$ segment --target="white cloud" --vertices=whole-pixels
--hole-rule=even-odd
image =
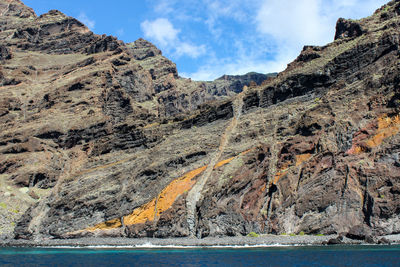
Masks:
[[[370,15],[377,8],[384,4],[387,0],[305,0],[301,1],[293,0],[279,1],[281,0],[261,0],[261,7],[257,12],[255,22],[257,30],[260,34],[271,37],[277,45],[276,58],[273,63],[278,66],[284,66],[296,58],[304,45],[324,45],[333,41],[335,30],[335,25],[338,18],[341,17],[358,19]],[[285,68],[281,68],[276,71],[282,71]]]
[[[231,19],[240,23],[247,24],[251,19],[250,14],[251,14],[250,10],[255,10],[257,0],[248,0],[244,2],[240,0],[203,0],[201,5],[205,8],[204,15],[204,23],[207,25],[210,32],[216,40],[217,39],[224,38],[223,34],[227,25],[225,23],[221,23],[221,20],[226,19]]]
[[[125,31],[123,28],[118,29],[116,32],[115,32],[118,37],[121,38],[123,35],[124,37]]]
[[[175,28],[171,22],[167,19],[163,18],[159,18],[151,22],[147,20],[141,23],[141,28],[144,33],[145,37],[155,41],[156,45],[160,45],[161,47],[170,51],[174,51],[173,53],[176,57],[187,56],[193,58],[197,58],[205,53],[206,49],[205,45],[201,45],[197,46],[190,43],[181,41],[179,37],[180,30]]]
[[[262,34],[268,34],[280,42],[286,42],[302,44],[315,43],[327,40],[329,37],[330,32],[326,32],[327,24],[326,18],[319,16],[319,4],[320,0],[305,0],[301,1],[295,0],[285,0],[287,1],[276,0],[264,1],[264,2],[259,10],[256,18],[258,31]]]
[[[95,21],[90,19],[84,12],[81,12],[79,16],[78,15],[78,20],[80,21],[87,26],[90,30],[94,30],[96,22]]]
[[[269,73],[281,71],[286,68],[287,63],[290,62],[292,55],[288,53],[278,52],[276,56],[270,60],[266,60],[257,53],[251,54],[244,54],[237,53],[235,57],[222,59],[215,56],[211,56],[206,64],[201,66],[198,70],[192,73],[181,73],[180,76],[191,78],[194,80],[213,80],[225,74],[234,75],[242,75],[251,72]],[[281,50],[287,50],[283,46]]]
[[[375,10],[383,5],[390,0],[328,0],[325,5],[321,5],[322,15],[328,15],[328,17],[330,13],[331,20],[335,20],[340,17],[350,18],[357,19],[371,15]]]
[[[171,22],[167,19],[163,18],[158,18],[157,20],[151,21],[145,20],[145,21],[141,23],[141,28],[144,33],[145,37],[153,39],[159,43],[163,46],[167,46],[169,42],[170,43],[174,42],[177,38],[177,36],[179,32],[179,30],[175,29]]]
[[[280,66],[276,66],[267,62],[258,62],[254,61],[254,62],[238,60],[238,61],[233,62],[225,64],[214,64],[216,65],[210,64],[201,66],[196,72],[192,73],[181,73],[181,76],[191,78],[194,80],[209,81],[215,80],[216,78],[220,77],[225,74],[234,75],[240,75],[257,70],[259,70],[259,72],[266,73],[274,72],[275,68]]]
[[[253,0],[247,0],[245,3],[241,0],[203,0],[203,4],[206,8],[207,12],[206,16],[209,18],[212,18],[216,20],[225,17],[233,18],[237,21],[244,22],[248,21],[249,17],[248,18],[248,13],[255,8],[257,3]]]
[[[160,0],[159,2],[154,5],[154,9],[157,13],[161,14],[166,15],[173,12],[174,10],[173,6],[175,3],[175,1],[169,0]]]
[[[261,6],[257,13],[255,23],[260,34],[268,34],[280,42],[294,43],[303,45],[310,44],[322,45],[332,41],[334,36],[336,20],[340,17],[357,19],[371,14],[375,9],[384,4],[388,0],[304,0],[300,1],[296,0],[288,0],[284,1],[276,0],[261,0]]]
[[[182,76],[205,80],[212,80],[224,74],[243,74],[250,71],[254,71],[266,73],[284,70],[287,64],[296,58],[304,45],[324,45],[333,41],[336,21],[339,17],[352,18],[356,19],[370,15],[388,0],[275,0],[188,0],[184,1],[170,0],[148,0],[155,2],[155,10],[158,15],[164,17],[177,32],[169,45],[162,47],[175,60],[184,55],[192,58],[196,58],[205,63],[192,73],[181,73]],[[199,46],[194,45],[190,40],[202,40],[203,44]],[[179,22],[180,30],[176,30],[170,21]],[[160,45],[154,34],[153,38]]]
[[[203,55],[206,53],[206,49],[205,45],[202,45],[198,46],[183,42],[184,43],[179,43],[177,47],[176,48],[175,55],[178,57],[185,55],[186,55],[192,58],[198,58],[198,57]]]

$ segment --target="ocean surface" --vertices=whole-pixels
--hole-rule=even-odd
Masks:
[[[299,247],[218,248],[143,248],[26,248],[0,248],[0,266],[120,266],[239,266],[380,266],[400,266],[400,246],[346,246],[320,247],[302,246]]]

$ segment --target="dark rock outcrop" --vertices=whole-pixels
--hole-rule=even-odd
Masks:
[[[128,47],[132,53],[134,58],[138,60],[143,60],[150,57],[154,57],[160,55],[162,55],[162,53],[159,49],[149,42],[141,38],[137,40],[134,43],[128,44]]]
[[[9,49],[5,46],[4,45],[0,45],[0,59],[1,61],[11,59],[12,57],[12,55]]]
[[[339,237],[333,238],[328,240],[327,245],[337,245],[344,244],[343,239],[343,237],[341,236],[337,236]]]
[[[267,80],[276,76],[278,74],[276,73],[264,74],[252,72],[242,75],[224,75],[209,84],[208,87],[211,88],[214,86],[216,93],[223,94],[225,89],[225,95],[227,91],[232,91],[236,93],[242,92],[244,86],[258,86]]]
[[[306,46],[297,59],[278,75],[264,75],[252,73],[242,76],[224,76],[212,82],[201,82],[179,77],[176,65],[165,57],[154,45],[142,39],[127,45],[113,37],[96,35],[80,22],[55,10],[38,17],[18,0],[0,0],[0,10],[4,10],[0,20],[1,61],[0,74],[0,180],[1,216],[0,225],[8,236],[14,231],[16,238],[69,238],[85,236],[176,237],[236,236],[251,233],[336,234],[346,232],[348,237],[368,242],[376,242],[375,236],[400,233],[400,146],[399,87],[400,83],[399,50],[399,2],[393,0],[370,17],[358,21],[338,20],[336,41],[323,47]],[[343,240],[337,237],[328,243],[337,244]]]
[[[342,38],[352,38],[361,36],[364,32],[364,31],[359,23],[355,21],[351,20],[347,20],[343,18],[340,18],[337,22],[336,27],[335,40]]]
[[[362,225],[356,225],[349,229],[348,233],[346,235],[347,238],[358,240],[366,240],[371,238],[369,229],[368,229]]]

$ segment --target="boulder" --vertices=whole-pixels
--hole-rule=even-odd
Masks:
[[[337,245],[345,243],[343,241],[343,237],[341,236],[337,236],[339,237],[333,238],[328,240],[327,245]]]
[[[346,235],[346,237],[354,240],[367,240],[367,237],[370,242],[371,238],[371,231],[368,229],[363,225],[357,225],[350,228]]]

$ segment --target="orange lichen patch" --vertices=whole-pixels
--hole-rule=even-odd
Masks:
[[[242,156],[247,154],[256,148],[251,148],[239,154],[239,156]]]
[[[366,152],[370,149],[380,146],[384,140],[397,134],[400,132],[400,116],[398,115],[391,117],[387,117],[386,115],[378,118],[378,122],[377,129],[374,135],[368,139],[362,144],[354,144],[351,149],[349,149],[346,153],[355,155],[360,154]]]
[[[369,148],[373,148],[378,146],[382,144],[382,143],[385,139],[395,135],[400,131],[400,116],[398,115],[397,115],[393,117],[382,117],[378,119],[378,129],[376,134],[366,142],[366,144]]]
[[[196,182],[195,178],[206,170],[208,165],[207,165],[189,172],[173,181],[165,188],[161,192],[158,196],[142,206],[137,208],[130,214],[122,218],[125,225],[131,225],[143,223],[154,220],[164,212],[170,208],[171,208],[177,197],[190,190]],[[120,219],[114,219],[85,229],[84,231],[109,230],[121,227],[122,224]],[[242,155],[249,153],[252,149],[246,151],[241,153],[237,156],[218,162],[215,166],[215,169],[223,166],[229,163],[234,159]]]
[[[216,169],[231,162],[232,160],[236,158],[237,157],[231,157],[231,158],[218,162],[214,167],[214,169]]]
[[[121,220],[119,219],[115,219],[102,223],[98,224],[93,227],[91,227],[84,230],[91,232],[98,230],[109,230],[121,227],[122,225]]]
[[[308,153],[306,154],[296,155],[296,167],[300,166],[302,163],[308,160],[312,157],[312,154]]]
[[[193,179],[206,170],[207,165],[202,167],[188,173],[184,176],[170,183],[160,194],[158,198],[157,205],[157,217],[163,212],[170,208],[173,204],[177,197],[181,195],[192,188],[196,181]]]
[[[157,122],[149,124],[148,124],[143,127],[143,129],[146,129],[155,127],[161,125]]]
[[[267,184],[264,184],[262,188],[261,189],[262,194],[264,191],[265,193],[266,187],[267,189]]]
[[[163,212],[170,208],[174,202],[177,197],[182,194],[186,191],[192,188],[195,183],[194,178],[200,174],[205,170],[207,166],[203,166],[203,167],[196,169],[173,181],[165,188],[161,192],[158,196],[146,204],[134,210],[131,214],[124,217],[124,223],[127,225],[132,225],[141,223],[145,223],[147,221],[152,221]]]
[[[290,167],[291,167],[292,163],[290,161],[285,163],[284,163],[281,169],[276,173],[274,177],[273,184],[277,184],[279,180],[287,174]],[[312,156],[312,154],[308,153],[304,154],[296,155],[296,165],[294,166],[298,167],[303,163],[309,160]]]
[[[194,178],[205,170],[207,167],[207,165],[192,171],[177,179],[171,182],[158,196],[142,206],[137,208],[129,215],[123,217],[124,225],[130,225],[144,223],[147,221],[152,221],[164,211],[171,207],[176,198],[183,193],[191,188],[195,183]],[[89,228],[86,228],[85,231],[108,230],[118,228],[122,226],[121,219],[115,219],[102,223],[101,223]]]
[[[145,223],[147,221],[153,221],[155,217],[160,215],[171,207],[175,201],[177,197],[188,191],[193,187],[196,182],[194,178],[195,178],[206,170],[207,165],[189,172],[183,176],[173,181],[165,188],[161,192],[158,196],[148,203],[143,206],[138,208],[133,211],[133,213],[124,217],[124,223],[127,225],[132,225],[141,223]],[[231,161],[237,157],[233,157],[219,162],[215,165],[215,169],[223,166],[231,162]]]
[[[154,198],[154,199],[142,206],[135,209],[131,214],[124,217],[123,216],[124,224],[129,225],[140,223],[144,223],[147,221],[153,221],[155,217],[155,212],[156,198]]]
[[[229,158],[225,160],[218,162],[214,167],[214,169],[216,169],[229,163],[236,158],[240,156],[246,155],[247,154],[253,150],[255,148],[252,148],[247,150],[243,152],[242,152],[238,155],[234,157]]]
[[[284,171],[280,171],[276,173],[274,179],[273,184],[275,184],[276,185],[281,178],[286,175],[288,171],[286,170]]]
[[[355,155],[363,153],[366,151],[366,148],[356,145],[353,145],[351,149],[346,152],[349,154],[351,154]]]
[[[276,185],[281,178],[287,174],[289,166],[290,166],[291,162],[287,162],[285,163],[284,163],[281,169],[282,170],[280,170],[276,173],[274,178],[273,183],[274,184]]]

